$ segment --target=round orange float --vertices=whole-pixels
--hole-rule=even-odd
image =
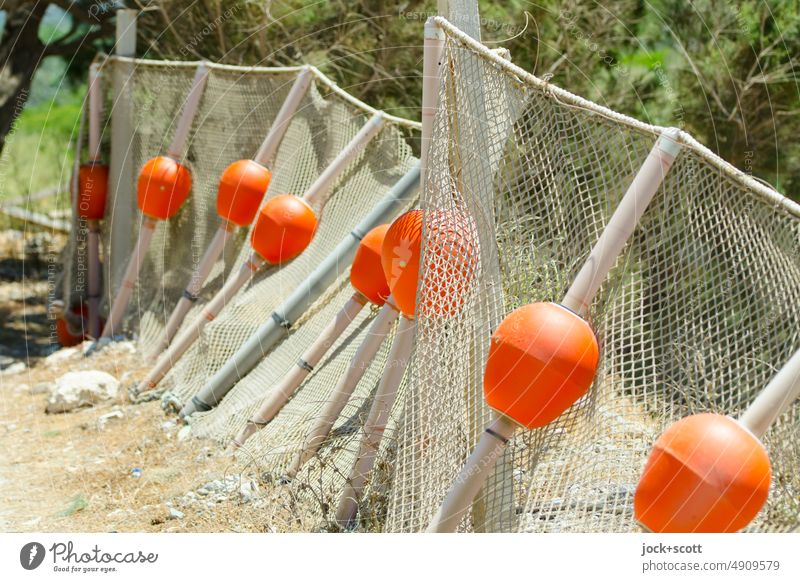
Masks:
[[[706,413],[688,416],[671,425],[657,440],[641,476],[634,498],[634,513],[637,520],[652,532],[697,532],[716,533],[735,532],[746,526],[759,512],[767,499],[771,478],[770,461],[764,448],[757,438],[734,419],[719,414]]]
[[[90,332],[89,325],[89,309],[87,304],[83,303],[76,303],[70,307],[70,319],[82,321],[80,327],[70,323],[67,316],[62,316],[56,320],[56,336],[60,345],[64,347],[71,347],[79,344],[86,340]],[[105,320],[100,318],[100,326],[104,325]]]
[[[71,347],[80,344],[85,338],[85,333],[88,332],[88,308],[85,304],[81,303],[71,306],[70,311],[73,316],[77,316],[82,322],[81,328],[76,328],[69,323],[67,316],[60,317],[56,322],[56,335],[59,342],[63,347]]]
[[[390,289],[382,268],[381,257],[382,245],[390,225],[386,224],[375,227],[369,231],[360,242],[353,261],[350,274],[351,285],[374,304],[382,306],[390,293]]]
[[[241,226],[246,226],[252,223],[270,183],[271,173],[268,169],[255,161],[247,159],[235,161],[224,170],[219,183],[217,201],[217,210],[219,215],[228,221]]]
[[[300,254],[307,248],[314,236],[318,224],[315,212],[302,198],[287,194],[272,197],[263,205],[251,235],[251,246],[266,261],[273,264],[279,264],[292,259]]]
[[[140,171],[137,187],[137,202],[142,213],[152,218],[163,220],[167,220],[176,214],[189,195],[192,184],[191,174],[187,168],[168,156],[158,156],[146,162]]]
[[[398,309],[411,318],[416,314],[416,296],[419,277],[423,221],[425,225],[429,246],[426,256],[427,264],[425,285],[426,299],[421,306],[422,316],[453,316],[462,303],[465,291],[475,274],[477,251],[472,220],[457,211],[437,211],[425,212],[418,209],[406,212],[395,220],[387,231],[382,248],[382,267]]]
[[[77,207],[79,216],[89,220],[102,220],[105,214],[109,169],[107,165],[89,162],[80,166],[78,178],[79,190],[79,197]]]
[[[487,405],[529,429],[543,426],[555,419],[587,392],[593,381],[599,361],[599,348],[596,336],[587,322],[574,313],[555,303],[534,303],[516,309],[503,320],[492,336],[484,377],[484,394]]]

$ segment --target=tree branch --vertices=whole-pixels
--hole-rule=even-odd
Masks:
[[[101,28],[88,33],[73,41],[64,43],[58,43],[48,44],[45,48],[45,56],[72,56],[77,51],[84,47],[84,44],[90,44],[95,41],[108,35],[109,33],[101,27]]]
[[[49,0],[49,3],[56,5],[76,19],[89,24],[100,24],[108,20],[114,15],[113,11],[109,11],[104,13],[97,12],[96,14],[92,14],[91,5],[84,8],[73,0]]]

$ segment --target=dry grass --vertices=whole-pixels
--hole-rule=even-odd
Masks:
[[[98,368],[126,381],[144,371],[139,354],[111,349],[87,359],[78,354],[52,367],[43,360],[24,373],[1,377],[0,446],[5,451],[0,461],[0,531],[72,531],[81,532],[120,531],[157,532],[298,531],[297,510],[280,490],[270,491],[262,486],[258,498],[244,503],[237,489],[205,497],[195,494],[197,501],[185,505],[187,491],[195,491],[210,481],[223,480],[237,470],[231,459],[219,455],[219,448],[197,439],[178,440],[180,426],[161,412],[157,401],[136,406],[120,400],[66,414],[45,415],[46,394],[32,394],[30,388],[42,382],[50,382],[67,371]],[[117,409],[123,412],[122,418],[112,418],[100,427],[99,417]],[[170,519],[170,504],[185,515]],[[134,468],[142,469],[140,478],[131,475]]]

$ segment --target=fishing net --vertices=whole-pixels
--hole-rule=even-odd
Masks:
[[[135,334],[144,353],[160,338],[167,320],[220,221],[216,211],[216,195],[219,176],[233,160],[253,157],[301,68],[247,68],[213,65],[195,118],[184,162],[193,174],[192,194],[176,217],[158,225],[124,322],[127,332]],[[185,403],[346,236],[415,162],[406,139],[417,124],[389,116],[382,130],[346,169],[328,198],[315,209],[321,219],[314,240],[300,257],[280,267],[264,267],[205,329],[201,336],[161,384]],[[301,195],[365,123],[373,111],[347,94],[313,68],[314,82],[298,108],[278,151],[267,196],[283,193]],[[110,93],[115,67],[134,67],[128,82],[134,129],[129,152],[136,172],[148,158],[166,151],[192,81],[196,64],[110,58],[103,63],[104,88]],[[240,229],[229,241],[184,325],[193,320],[205,303],[221,288],[227,274],[238,269],[250,254],[249,229]],[[110,304],[125,264],[106,268],[104,300]],[[135,225],[123,224],[132,245],[142,220],[133,195],[128,201]],[[108,248],[114,235],[108,227],[104,233],[104,248]],[[109,214],[120,210],[108,207]]]
[[[535,431],[519,431],[460,527],[464,531],[619,532],[639,530],[633,516],[633,491],[654,440],[668,424],[688,414],[708,410],[737,416],[800,344],[800,207],[720,160],[684,133],[684,148],[590,310],[589,318],[601,342],[601,366],[591,391],[553,424]],[[466,212],[473,219],[480,247],[478,277],[465,282],[454,276],[450,282],[464,296],[460,311],[448,319],[420,316],[406,399],[394,411],[398,425],[385,531],[417,531],[425,528],[491,416],[482,399],[482,374],[492,331],[509,311],[528,302],[560,300],[655,141],[660,131],[555,88],[503,60],[442,20],[446,40],[443,75],[430,159],[432,174],[420,204],[427,210]],[[794,404],[765,437],[775,473],[769,501],[749,531],[786,531],[800,524],[800,406]],[[418,303],[443,300],[426,280],[448,278],[436,260],[435,241],[426,239]]]
[[[277,485],[295,455],[300,452],[307,432],[330,398],[339,378],[345,374],[359,345],[369,337],[370,327],[378,308],[368,306],[363,309],[310,374],[293,397],[267,426],[251,437],[237,455],[239,471],[269,485]],[[334,515],[338,500],[355,459],[362,428],[385,365],[394,332],[388,336],[351,396],[316,455],[303,466],[291,483],[279,485],[279,495],[288,501],[310,529],[335,528]],[[343,277],[331,290],[308,310],[290,337],[278,346],[249,374],[237,383],[215,410],[192,416],[192,433],[197,436],[213,438],[226,447],[258,408],[267,392],[296,366],[301,355],[354,292],[347,277]],[[386,512],[376,509],[384,506],[389,474],[388,467],[382,465],[377,489],[370,491],[370,515],[364,514],[365,529],[380,529],[379,518]],[[395,427],[393,422],[386,430],[385,446],[392,446]]]
[[[709,410],[738,415],[800,343],[800,208],[719,159],[684,133],[682,152],[592,306],[589,317],[601,341],[602,363],[591,392],[548,428],[518,432],[460,528],[477,531],[637,531],[632,506],[634,488],[653,441],[669,423],[687,414]],[[430,159],[431,173],[420,204],[426,209],[467,214],[476,269],[467,281],[438,265],[435,241],[425,238],[419,304],[452,299],[432,292],[429,273],[437,273],[436,286],[456,289],[462,300],[448,318],[419,316],[414,352],[359,511],[362,530],[417,531],[425,528],[490,417],[480,389],[491,332],[509,311],[528,302],[561,299],[661,130],[622,116],[536,79],[440,20],[445,33],[444,65]],[[252,155],[291,84],[295,70],[241,71],[213,66],[187,156],[196,183],[190,203],[167,228],[160,224],[126,323],[145,346],[155,339],[218,222],[213,203],[218,175],[231,160]],[[278,481],[369,329],[375,310],[366,307],[270,424],[251,438],[237,456],[239,467],[275,485],[276,499],[309,530],[328,527],[354,458],[364,421],[386,361],[390,337],[364,376],[320,451],[287,486]],[[325,210],[319,233],[307,253],[287,266],[262,273],[212,322],[163,383],[186,402],[413,162],[400,127],[386,128],[341,180]],[[214,410],[193,416],[191,433],[226,445],[353,292],[345,272]],[[365,121],[363,110],[319,82],[307,96],[281,147],[270,191],[300,193]],[[775,472],[768,505],[749,530],[786,532],[800,522],[800,409],[796,404],[765,437]],[[192,79],[193,65],[147,64],[137,68],[134,86],[154,87],[151,118],[139,120],[133,146],[137,166],[169,142],[169,120],[174,120]],[[244,233],[239,233],[216,268],[199,304],[208,299],[249,252]]]

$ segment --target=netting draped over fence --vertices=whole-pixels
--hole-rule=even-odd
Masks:
[[[175,218],[158,226],[126,318],[126,327],[137,334],[144,352],[155,342],[219,223],[215,202],[218,180],[226,166],[237,159],[253,157],[301,68],[250,68],[211,65],[209,77],[194,124],[184,162],[192,171],[193,189],[187,203]],[[264,268],[205,331],[193,348],[182,359],[165,381],[183,401],[188,400],[316,266],[407,171],[415,160],[405,138],[417,124],[389,116],[381,132],[345,171],[323,208],[316,208],[321,222],[314,240],[304,254],[284,266]],[[301,103],[279,148],[267,197],[282,193],[301,194],[364,124],[373,111],[342,91],[313,69],[315,82]],[[103,63],[104,86],[109,94],[106,111],[111,111],[110,81],[116,67],[134,67],[128,84],[132,101],[134,132],[129,151],[136,172],[149,157],[165,152],[197,64],[111,58]],[[186,322],[191,321],[207,301],[220,289],[226,274],[239,267],[249,254],[248,232],[243,229],[227,245]],[[141,217],[133,198],[128,201],[135,224],[129,234],[132,242],[136,238]],[[114,273],[106,269],[104,300],[113,299]],[[108,245],[112,234],[106,228],[104,244]],[[109,206],[109,216],[116,210]]]
[[[518,432],[461,528],[490,531],[634,531],[633,492],[650,446],[667,424],[687,414],[708,409],[738,415],[800,343],[800,209],[774,191],[741,174],[682,133],[685,147],[591,308],[589,318],[601,341],[601,367],[590,393],[548,428]],[[462,211],[474,221],[480,252],[476,279],[436,283],[460,289],[464,299],[456,316],[445,319],[418,317],[416,348],[388,426],[360,516],[363,530],[414,531],[424,529],[490,417],[480,389],[491,332],[509,311],[528,302],[560,299],[656,139],[659,129],[605,110],[527,74],[440,20],[445,32],[444,64],[430,159],[431,174],[420,204],[426,209]],[[218,222],[213,202],[219,175],[230,161],[253,155],[298,70],[243,70],[214,66],[186,156],[196,181],[189,204],[174,221],[159,227],[127,321],[145,347],[158,333]],[[414,161],[399,129],[390,124],[345,175],[325,209],[319,233],[306,253],[292,263],[260,274],[205,331],[164,382],[183,400],[190,398]],[[281,475],[369,329],[374,311],[365,309],[273,421],[250,439],[237,458],[243,467],[271,480]],[[250,374],[239,382],[216,409],[192,418],[192,433],[225,445],[353,292],[343,275]],[[367,118],[351,100],[322,86],[311,89],[280,149],[269,194],[302,191]],[[306,512],[305,527],[325,527],[350,469],[362,424],[386,360],[388,341],[364,376],[320,452],[283,491]],[[140,62],[133,77],[137,131],[132,145],[136,168],[165,145],[194,67]],[[800,521],[800,408],[796,404],[765,437],[775,473],[768,505],[750,529],[761,531],[792,530]],[[190,319],[248,252],[243,232],[228,247]],[[437,301],[426,294],[425,269],[437,266],[424,260],[419,302]],[[103,70],[120,65],[111,59]]]
[[[689,413],[711,410],[737,416],[800,344],[800,211],[797,206],[725,164],[684,134],[685,147],[590,310],[590,320],[602,342],[601,367],[591,391],[551,426],[518,433],[462,527],[470,529],[517,531],[636,531],[632,508],[634,489],[650,447],[667,424]],[[549,85],[516,68],[440,20],[446,31],[445,60],[431,154],[432,182],[421,197],[424,209],[468,211],[478,225],[481,253],[480,279],[463,287],[464,307],[452,320],[419,317],[416,351],[408,380],[408,399],[397,410],[399,429],[385,530],[414,532],[425,527],[490,417],[482,399],[482,375],[491,333],[504,315],[520,305],[541,300],[559,301],[657,137],[659,130],[603,109]],[[800,407],[796,404],[769,433],[766,442],[774,467],[774,480],[769,502],[751,530],[787,530],[800,522]],[[426,294],[424,266],[418,302],[436,300]]]
[[[185,162],[193,173],[192,195],[176,218],[158,226],[125,322],[145,354],[157,338],[219,222],[215,203],[218,179],[225,167],[234,160],[252,157],[266,134],[300,68],[267,69],[210,65],[211,71],[190,138]],[[227,361],[253,332],[409,169],[415,160],[405,139],[419,125],[389,116],[383,130],[346,170],[321,213],[320,227],[310,247],[301,256],[280,268],[264,268],[206,329],[163,382],[184,403]],[[341,91],[314,70],[315,82],[298,109],[276,155],[268,196],[287,192],[300,195],[363,125],[373,110]],[[307,312],[261,364],[240,382],[216,410],[193,418],[193,434],[227,444],[264,397],[266,391],[296,364],[297,358],[352,294],[347,268],[343,264],[340,277]],[[165,150],[197,64],[110,58],[103,66],[107,118],[113,106],[110,81],[117,67],[134,67],[128,86],[132,100],[134,134],[129,151],[136,171],[149,158]],[[367,332],[376,310],[366,307],[307,380],[302,389],[269,428],[249,441],[244,458],[259,470],[278,474],[300,446],[309,420],[317,413]],[[352,441],[357,435],[359,419],[380,376],[391,336],[342,413],[342,421],[335,424],[331,440]],[[248,232],[240,232],[227,245],[197,303],[184,321],[190,322],[223,284],[226,275],[239,267],[249,254]],[[310,463],[296,482],[324,473],[326,484],[317,486],[333,499],[352,460],[345,447],[326,447],[320,456],[336,462]],[[80,227],[72,243],[73,270],[85,257]],[[129,201],[135,222],[128,235],[135,241],[141,219],[133,198]],[[114,274],[107,270],[105,299],[113,298]],[[86,295],[82,277],[77,277],[72,292],[74,296]],[[316,490],[310,492],[308,507],[318,509]],[[105,230],[104,249],[111,243],[111,233]],[[411,198],[400,205],[406,208],[414,202]]]

